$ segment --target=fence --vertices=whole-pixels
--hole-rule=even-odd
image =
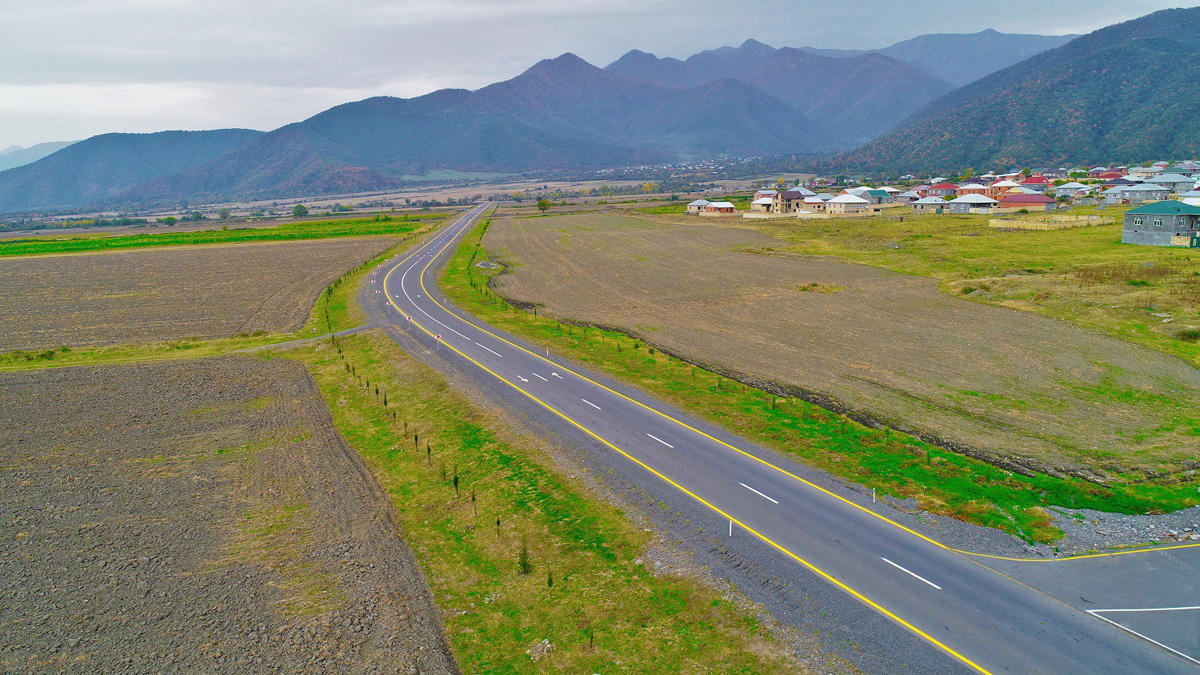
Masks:
[[[990,218],[988,225],[992,228],[1034,230],[1057,230],[1111,223],[1111,219],[1103,216],[1093,215],[1072,215],[1048,213],[1044,214],[1032,214],[1015,218]]]

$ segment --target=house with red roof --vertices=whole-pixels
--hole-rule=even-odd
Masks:
[[[1056,209],[1058,204],[1055,199],[1043,194],[1005,193],[998,198],[998,209],[1026,209],[1030,211],[1051,211]]]
[[[949,182],[941,182],[931,186],[928,191],[928,196],[951,197],[955,196],[959,185]]]
[[[1043,192],[1049,187],[1050,181],[1045,176],[1035,175],[1027,178],[1021,181],[1020,186],[1025,188]]]

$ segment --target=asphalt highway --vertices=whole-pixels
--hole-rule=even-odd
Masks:
[[[517,403],[543,407],[562,428],[586,436],[635,467],[646,483],[676,491],[728,527],[730,538],[755,538],[793,566],[796,574],[813,575],[888,619],[888,629],[914,635],[955,669],[984,672],[1193,672],[1200,669],[1199,655],[1188,640],[1200,612],[1200,548],[1177,548],[1117,556],[1043,561],[988,557],[957,550],[890,519],[885,510],[858,504],[787,469],[773,454],[748,441],[704,431],[709,425],[679,414],[651,397],[605,384],[605,380],[553,355],[523,347],[523,342],[483,323],[449,303],[435,286],[436,272],[452,253],[455,243],[491,206],[483,204],[466,212],[409,255],[390,260],[376,272],[366,292],[390,322],[430,349],[447,352],[469,376],[496,379]]]

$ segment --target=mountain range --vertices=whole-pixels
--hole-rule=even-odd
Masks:
[[[514,78],[475,90],[447,89],[414,98],[375,97],[338,106],[267,133],[241,129],[149,134],[107,134],[76,143],[26,166],[0,172],[0,213],[62,210],[101,205],[111,208],[385,190],[443,168],[467,172],[528,172],[627,166],[719,157],[767,157],[799,154],[843,168],[916,170],[1103,156],[1116,152],[1134,155],[1177,156],[1200,138],[1191,109],[1198,80],[1190,55],[1198,9],[1161,12],[1078,38],[958,88],[951,83],[1070,36],[1005,35],[991,31],[968,35],[929,35],[879,50],[845,52],[769,46],[757,41],[701,52],[681,61],[634,50],[601,69],[570,53],[540,62]]]
[[[953,86],[914,66],[878,53],[865,53],[842,57],[830,57],[790,48],[776,49],[752,39],[735,48],[729,47],[702,52],[683,61],[655,56],[641,51],[631,51],[606,67],[606,71],[634,79],[672,86],[697,86],[723,79],[732,79],[746,83],[782,101],[823,126],[836,147],[851,147],[879,135],[933,99],[951,90]]]
[[[126,202],[266,196],[279,193],[310,194],[385,189],[400,184],[401,177],[441,168],[483,172],[602,167],[657,163],[682,157],[700,158],[723,154],[762,155],[784,148],[831,149],[827,132],[780,101],[744,83],[726,78],[685,89],[625,78],[604,71],[569,53],[537,64],[515,78],[474,91],[444,90],[412,99],[377,97],[338,106],[303,121],[277,129],[214,161],[156,180],[120,196]]]
[[[244,145],[262,132],[244,129],[225,129],[210,131],[168,131],[146,134],[103,134],[70,145],[33,163],[0,172],[0,212],[62,209],[100,203],[147,181],[210,161]]]
[[[873,170],[908,172],[1099,162],[1128,162],[1200,156],[1200,117],[1195,106],[1200,97],[1200,66],[1191,51],[1200,39],[1200,8],[1162,10],[1138,19],[1106,27],[983,78],[935,100],[892,131],[837,160],[840,165]]]
[[[881,49],[867,50],[822,49],[803,46],[801,50],[826,56],[841,57],[855,56],[868,53],[878,53],[912,65],[956,86],[961,86],[1045,51],[1059,46],[1079,36],[1074,34],[1064,35],[1010,34],[988,29],[977,33],[965,34],[929,34],[902,41]]]
[[[71,145],[75,141],[66,141],[64,142],[46,142],[27,147],[13,146],[0,150],[0,172],[13,168],[29,164]]]

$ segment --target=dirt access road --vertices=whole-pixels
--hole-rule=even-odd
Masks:
[[[290,361],[224,357],[179,363],[67,368],[0,374],[0,570],[0,670],[7,672],[318,671],[452,672],[457,669],[442,634],[439,614],[418,566],[397,532],[391,505],[357,455],[333,428],[327,408],[303,365]]]

